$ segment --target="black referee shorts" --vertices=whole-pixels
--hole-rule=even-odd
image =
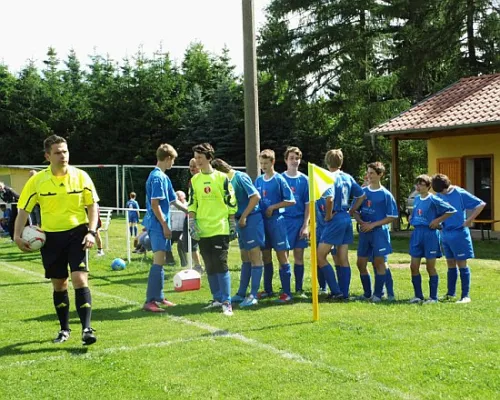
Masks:
[[[229,235],[219,235],[211,237],[199,239],[199,246],[201,255],[205,264],[206,271],[208,275],[220,273],[224,273],[228,271],[228,264],[227,264],[229,244]]]
[[[87,225],[81,225],[70,230],[58,232],[46,232],[46,240],[45,244],[41,249],[41,254],[46,278],[65,279],[69,277],[68,269],[68,265],[71,272],[88,272],[88,267],[86,263],[84,246],[82,242],[88,231]]]

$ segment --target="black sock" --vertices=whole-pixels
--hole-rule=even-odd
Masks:
[[[75,300],[76,304],[77,312],[79,316],[83,329],[90,327],[91,315],[92,306],[90,289],[87,287],[75,289]]]
[[[61,292],[53,291],[53,300],[56,311],[60,324],[62,330],[69,330],[69,298],[67,290]]]

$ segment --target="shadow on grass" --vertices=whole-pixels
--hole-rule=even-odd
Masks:
[[[65,345],[54,344],[51,339],[43,341],[28,341],[16,343],[11,344],[0,348],[0,357],[15,356],[26,354],[58,353],[62,352],[60,351],[66,352],[72,355],[82,355],[88,353],[88,348],[80,345],[80,347],[68,347]],[[35,349],[25,347],[33,345],[42,346],[47,345],[45,344],[50,344],[50,347],[35,348]],[[24,361],[20,361],[21,364]],[[28,364],[31,361],[27,361]]]
[[[25,282],[15,283],[2,283],[1,282],[0,287],[12,287],[23,286],[32,285],[49,284],[50,282],[49,280],[46,280],[42,281]]]

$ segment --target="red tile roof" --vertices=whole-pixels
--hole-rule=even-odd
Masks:
[[[373,134],[386,135],[398,133],[408,133],[450,129],[500,124],[500,73],[475,77],[464,78],[439,92],[425,99],[408,110],[369,131]]]

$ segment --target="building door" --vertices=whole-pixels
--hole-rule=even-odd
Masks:
[[[463,175],[462,164],[462,158],[457,157],[455,158],[445,158],[437,159],[437,172],[443,174],[447,175],[453,185],[462,186],[463,178],[462,180]]]
[[[480,219],[493,219],[493,176],[492,178],[493,156],[482,156],[480,157],[466,157],[464,161],[465,183],[464,188],[485,202],[486,206],[477,218]]]

